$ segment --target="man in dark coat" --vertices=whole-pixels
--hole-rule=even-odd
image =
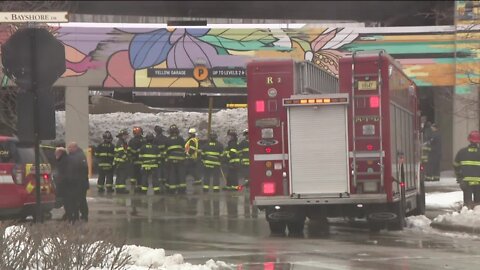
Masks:
[[[65,202],[65,185],[67,176],[66,172],[67,166],[67,153],[65,147],[57,147],[54,153],[56,166],[54,172],[54,180],[56,188],[56,207],[60,208],[60,207],[64,206],[65,214],[63,218],[66,218],[67,209],[68,205],[65,205],[64,200]]]
[[[440,181],[440,166],[442,151],[442,147],[441,136],[439,132],[436,124],[431,124],[431,133],[429,138],[428,143],[430,147],[430,151],[428,153],[428,159],[426,168],[426,172],[425,181]]]
[[[67,146],[68,153],[66,175],[67,173],[67,179],[65,187],[66,202],[68,206],[67,219],[73,223],[79,219],[79,213],[80,211],[82,220],[87,221],[88,219],[88,207],[86,199],[86,193],[89,188],[88,171],[88,166],[85,154],[81,148],[74,141]]]

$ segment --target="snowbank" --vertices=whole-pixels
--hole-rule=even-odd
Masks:
[[[160,248],[156,249],[141,246],[131,245],[126,245],[123,252],[130,255],[130,261],[127,265],[126,269],[135,270],[159,269],[186,270],[214,270],[233,269],[232,266],[220,261],[215,261],[212,259],[208,260],[204,265],[194,265],[184,262],[184,257],[180,254],[174,254],[170,256],[167,256],[165,250]],[[26,231],[25,227],[21,226],[11,226],[6,228],[3,235],[4,239],[11,237],[17,233],[20,235]],[[38,256],[48,256],[48,251],[40,252]],[[111,268],[100,268],[92,268],[92,270],[106,270]],[[95,243],[89,246],[94,247]],[[113,257],[108,261],[113,261]],[[40,266],[39,270],[44,268]]]
[[[457,231],[457,226],[448,226],[450,231],[440,230],[431,226],[435,226],[436,222],[435,220],[433,221],[423,215],[419,216],[410,216],[406,218],[406,226],[405,230],[418,233],[426,234],[430,234],[460,239],[479,239],[480,237],[478,236],[459,231]]]
[[[468,209],[467,207],[463,207],[459,212],[455,212],[444,214],[438,216],[433,220],[432,225],[437,225],[437,227],[452,227],[457,228],[462,231],[480,232],[480,206],[476,206],[473,210]]]
[[[208,113],[192,112],[163,112],[159,113],[123,113],[93,114],[89,115],[89,130],[90,144],[96,145],[102,141],[102,135],[107,129],[115,136],[121,129],[125,128],[129,130],[131,136],[133,126],[139,126],[143,128],[145,134],[153,131],[155,124],[164,128],[164,134],[168,135],[167,131],[170,125],[175,124],[178,126],[181,135],[185,138],[187,137],[188,129],[192,127],[196,128],[200,138],[205,138],[207,133],[208,123]],[[212,130],[218,133],[219,141],[226,145],[227,140],[226,133],[228,129],[232,128],[236,130],[240,140],[242,137],[241,132],[247,128],[247,109],[242,108],[240,109],[231,109],[221,110],[212,114]],[[64,129],[65,125],[65,111],[56,111],[56,141],[64,141],[65,133]]]
[[[425,198],[426,202],[426,207],[429,209],[460,209],[463,204],[463,192],[461,191],[454,191],[456,192],[436,193],[427,193]]]

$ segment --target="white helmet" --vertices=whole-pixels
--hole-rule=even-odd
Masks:
[[[188,132],[190,134],[196,134],[196,129],[194,128],[190,128]]]

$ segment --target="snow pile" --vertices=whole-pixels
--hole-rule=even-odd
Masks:
[[[454,226],[455,227],[470,228],[474,231],[480,232],[480,206],[476,206],[473,210],[466,208],[468,207],[463,207],[459,212],[455,212],[444,214],[438,216],[433,220],[433,224],[442,225],[450,227]]]
[[[432,221],[430,219],[423,215],[418,215],[420,216],[410,216],[406,218],[406,227],[415,229],[424,230],[431,227],[430,226],[430,225]]]
[[[454,191],[456,192],[436,193],[427,193],[425,198],[426,202],[426,207],[429,209],[460,209],[463,204],[463,192],[461,191]]]
[[[89,130],[90,144],[95,145],[101,142],[103,133],[108,130],[115,136],[120,130],[126,128],[132,136],[132,130],[134,126],[142,127],[144,131],[144,135],[148,132],[153,132],[154,127],[159,124],[164,130],[164,134],[167,135],[168,128],[173,124],[177,125],[180,131],[180,135],[185,138],[188,136],[188,129],[192,127],[196,128],[200,139],[206,138],[208,126],[208,113],[194,112],[177,112],[141,113],[125,113],[89,114]],[[247,109],[242,108],[238,109],[231,109],[221,110],[212,114],[212,130],[217,132],[219,141],[225,145],[227,141],[226,133],[228,129],[235,129],[239,135],[239,139],[242,139],[241,132],[247,128]],[[56,141],[63,141],[65,136],[65,111],[56,111]]]
[[[204,265],[194,265],[184,262],[184,257],[180,254],[174,254],[170,256],[166,255],[165,250],[160,248],[156,249],[133,245],[125,245],[123,248],[123,254],[127,254],[131,257],[125,269],[134,270],[160,269],[185,270],[215,270],[232,269],[233,266],[221,261],[208,260]],[[20,235],[29,235],[24,226],[10,226],[4,229],[3,239],[8,239],[12,237],[18,237]],[[40,252],[32,258],[38,258],[40,265],[37,269],[40,270],[45,268],[42,264],[42,256],[49,256],[49,238],[43,238],[42,240],[43,252]],[[115,258],[112,256],[108,256],[104,265],[110,265],[106,268],[95,267],[91,270],[106,270],[111,269],[112,262]],[[86,251],[91,248],[95,248],[100,241],[81,249]],[[10,244],[24,246],[28,240],[24,242],[10,242]],[[19,247],[9,247],[10,252],[18,249],[18,248]],[[115,247],[115,251],[110,254],[111,255],[117,254],[119,249]],[[0,249],[4,251],[8,249]]]

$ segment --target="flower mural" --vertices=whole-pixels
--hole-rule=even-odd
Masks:
[[[338,74],[338,62],[341,57],[355,50],[368,50],[383,49],[402,64],[404,72],[420,86],[448,86],[460,83],[465,89],[469,88],[469,73],[478,74],[479,51],[477,46],[480,29],[471,28],[467,38],[455,35],[455,26],[449,27],[393,27],[388,29],[357,27],[325,27],[307,24],[301,28],[270,29],[266,28],[247,29],[231,28],[226,29],[206,28],[163,28],[159,29],[137,28],[117,28],[110,26],[66,26],[49,27],[53,34],[65,45],[67,70],[61,78],[80,77],[87,79],[80,81],[72,80],[59,82],[60,84],[82,83],[89,86],[101,86],[107,88],[122,88],[215,87],[219,88],[232,87],[246,87],[245,77],[216,77],[208,76],[206,80],[198,81],[192,77],[151,77],[148,73],[148,69],[192,69],[199,63],[209,68],[230,67],[245,68],[247,62],[254,59],[271,58],[291,58],[299,61],[308,60],[333,74]],[[0,25],[0,44],[6,41],[16,30],[16,25]],[[7,85],[8,79],[1,73],[2,85]],[[446,76],[442,74],[447,69],[452,75]],[[454,40],[458,41],[454,47]]]

